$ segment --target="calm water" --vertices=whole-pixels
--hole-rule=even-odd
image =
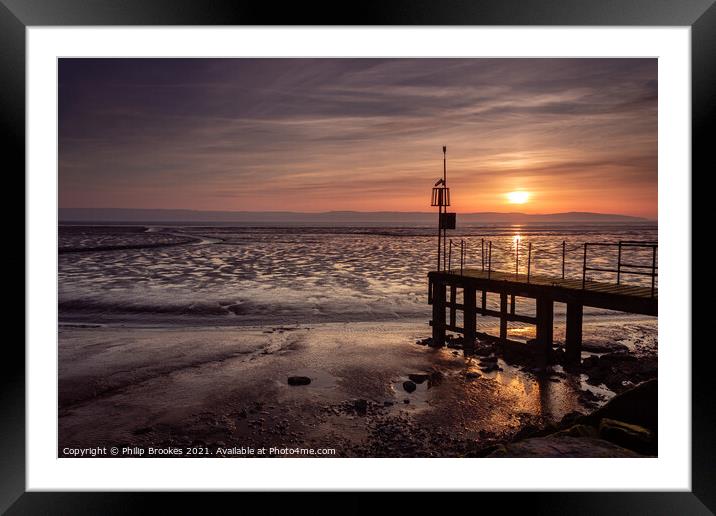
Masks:
[[[434,228],[260,228],[176,226],[60,226],[59,231],[59,314],[61,322],[194,325],[271,324],[342,321],[363,321],[410,318],[429,318],[426,274],[436,263],[436,240]],[[456,242],[464,238],[466,266],[481,266],[482,239],[493,242],[492,269],[514,271],[515,253],[519,241],[521,272],[526,272],[528,243],[532,243],[531,273],[561,275],[562,242],[566,240],[566,276],[582,278],[583,242],[657,241],[656,225],[581,225],[488,226],[457,229],[450,237]],[[616,264],[617,248],[597,248],[589,253],[590,266],[610,268]],[[624,262],[650,265],[652,258],[650,249],[625,249]],[[647,285],[651,279],[625,275],[623,282]],[[590,278],[614,282],[615,274],[591,272]],[[459,264],[459,243],[455,245],[452,264]],[[609,315],[604,311],[590,310],[589,318]],[[528,313],[534,309],[527,303],[521,311]]]

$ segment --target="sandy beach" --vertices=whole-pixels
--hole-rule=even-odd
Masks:
[[[59,456],[67,456],[66,448],[107,446],[150,448],[197,447],[215,456],[223,450],[240,452],[242,448],[270,447],[335,450],[326,453],[336,457],[470,456],[509,439],[522,430],[556,423],[569,413],[588,413],[614,395],[612,391],[585,382],[585,375],[566,373],[557,365],[551,372],[535,374],[527,368],[497,360],[497,370],[486,372],[484,358],[463,356],[462,351],[448,348],[436,349],[415,343],[429,334],[423,320],[383,323],[341,323],[264,327],[222,328],[169,328],[61,326],[59,336]],[[294,386],[287,383],[290,376],[310,377],[310,384]],[[403,383],[416,378],[414,392],[407,392]]]

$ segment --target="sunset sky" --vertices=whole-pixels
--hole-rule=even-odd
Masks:
[[[532,213],[591,211],[657,218],[657,59],[59,59],[59,199],[60,207],[157,208],[209,210],[292,211],[430,211],[430,188],[442,174],[442,145],[448,146],[448,177],[454,212],[517,211]]]

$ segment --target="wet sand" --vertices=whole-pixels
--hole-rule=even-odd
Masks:
[[[587,385],[584,375],[568,373],[556,365],[554,373],[537,375],[498,359],[499,371],[482,372],[479,357],[464,357],[461,351],[446,348],[435,349],[415,343],[430,334],[424,320],[380,323],[334,323],[269,327],[201,328],[83,327],[61,326],[59,332],[59,456],[66,447],[200,447],[215,457],[218,450],[269,447],[335,450],[337,457],[443,457],[472,455],[513,436],[522,429],[556,422],[569,412],[589,412],[613,395],[608,389]],[[408,393],[402,385],[415,373],[427,373],[431,379],[417,384],[415,392]],[[288,376],[309,376],[310,385],[288,386]]]

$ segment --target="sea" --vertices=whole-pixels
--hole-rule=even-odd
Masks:
[[[60,324],[82,324],[155,326],[207,326],[282,325],[399,320],[429,321],[431,309],[427,302],[427,273],[437,267],[437,230],[432,227],[373,227],[189,225],[85,225],[61,224],[58,230],[58,304]],[[564,264],[565,278],[583,278],[584,243],[613,244],[624,242],[656,243],[659,235],[656,223],[604,223],[594,224],[469,225],[448,232],[445,260],[452,269],[480,268],[561,277]],[[589,245],[587,257],[588,268],[613,270],[618,262],[618,245]],[[643,272],[659,261],[653,247],[622,246],[622,262],[647,268],[624,269]],[[609,319],[617,324],[635,319],[632,315],[596,309],[585,310],[585,322]],[[651,286],[652,277],[622,272],[620,283]],[[585,277],[589,280],[616,282],[616,273],[588,270]],[[517,313],[534,314],[534,303],[525,299]],[[529,332],[518,323],[509,323],[512,333]],[[477,318],[483,327],[495,324],[492,318]],[[565,308],[557,304],[555,310],[558,325]],[[488,305],[496,307],[497,299],[488,298]]]

